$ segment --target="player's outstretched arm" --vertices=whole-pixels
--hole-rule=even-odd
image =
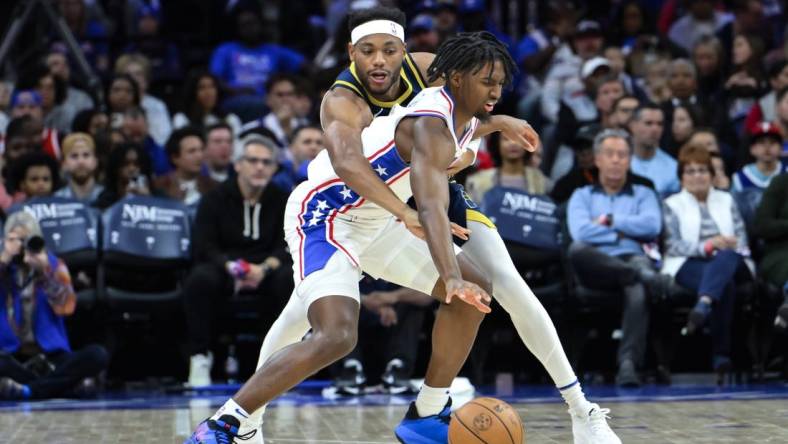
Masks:
[[[367,106],[350,93],[333,89],[326,94],[321,105],[321,121],[325,134],[325,143],[334,169],[338,176],[354,191],[366,199],[380,206],[402,220],[411,219],[408,214],[414,211],[398,198],[373,170],[370,163],[363,155],[361,131],[372,122],[372,116]]]
[[[454,158],[455,148],[452,136],[443,120],[432,117],[421,117],[416,119],[413,125],[413,149],[411,155],[411,186],[418,209],[419,218],[426,235],[426,240],[433,260],[446,288],[446,300],[448,304],[455,295],[467,303],[474,305],[481,311],[486,313],[490,311],[488,304],[491,298],[486,292],[474,284],[464,281],[455,255],[448,216],[449,193],[446,169]]]
[[[527,121],[506,115],[496,115],[491,117],[487,120],[479,124],[473,135],[474,140],[492,133],[500,131],[505,136],[521,145],[528,151],[533,152],[537,149],[539,142],[539,136]]]

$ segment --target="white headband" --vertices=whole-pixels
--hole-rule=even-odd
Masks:
[[[366,22],[354,28],[351,33],[351,43],[355,45],[360,39],[372,34],[389,34],[394,36],[401,40],[404,44],[404,27],[395,22],[387,20],[374,20],[372,21]]]

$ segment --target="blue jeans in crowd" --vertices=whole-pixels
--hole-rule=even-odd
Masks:
[[[741,255],[732,250],[722,250],[710,259],[696,258],[689,258],[682,266],[675,277],[676,282],[683,287],[693,290],[700,296],[708,296],[713,300],[710,321],[713,353],[715,357],[720,356],[730,357],[731,350],[731,330],[735,300],[736,285],[753,279]]]

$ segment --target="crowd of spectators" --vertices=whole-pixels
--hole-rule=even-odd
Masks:
[[[474,167],[460,175],[473,198],[496,215],[507,202],[496,190],[542,199],[555,207],[555,238],[534,243],[529,240],[550,226],[500,231],[523,274],[550,262],[561,263],[568,281],[611,292],[623,311],[617,365],[620,385],[640,385],[649,338],[650,307],[680,286],[695,294],[684,330],[688,335],[710,326],[713,339],[710,367],[723,373],[731,368],[731,325],[741,282],[763,280],[788,297],[788,50],[785,2],[774,0],[669,0],[500,2],[492,0],[329,0],[309,2],[146,0],[60,0],[53,2],[93,72],[83,73],[71,48],[43,14],[32,15],[24,25],[23,35],[6,56],[0,90],[0,129],[2,153],[0,204],[6,224],[0,272],[17,287],[4,286],[0,315],[0,396],[45,396],[52,391],[15,368],[38,356],[53,367],[46,373],[68,381],[68,390],[108,366],[104,349],[71,352],[60,319],[73,311],[66,265],[51,253],[32,261],[24,247],[10,247],[9,233],[26,238],[38,232],[32,222],[13,219],[20,203],[53,196],[78,201],[102,211],[132,196],[149,196],[181,202],[193,212],[192,267],[183,284],[191,385],[210,384],[218,306],[241,291],[259,295],[267,326],[290,295],[290,262],[281,234],[285,200],[295,185],[306,178],[309,161],[323,148],[318,109],[323,95],[348,63],[346,13],[375,5],[398,6],[408,14],[407,44],[410,51],[434,51],[443,40],[459,31],[489,30],[507,44],[521,71],[495,110],[528,120],[542,136],[538,152],[528,153],[511,140],[493,135],[483,142]],[[422,317],[405,313],[428,310],[423,300],[387,287],[365,300],[364,309],[384,327],[406,318],[407,329],[419,329]],[[412,349],[385,356],[387,379],[409,377],[415,367]],[[6,27],[27,2],[15,1],[2,6]],[[778,325],[788,325],[788,299],[769,313]],[[45,317],[56,335],[29,328],[30,317]],[[79,357],[83,371],[60,375],[59,366]],[[406,330],[392,340],[412,344],[414,335]],[[31,297],[43,298],[35,312],[25,308]],[[351,369],[363,368],[357,355],[344,363]]]

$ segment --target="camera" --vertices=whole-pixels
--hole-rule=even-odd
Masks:
[[[36,235],[34,235],[27,238],[25,242],[25,249],[33,254],[37,254],[43,251],[45,247],[45,241],[43,237]]]

